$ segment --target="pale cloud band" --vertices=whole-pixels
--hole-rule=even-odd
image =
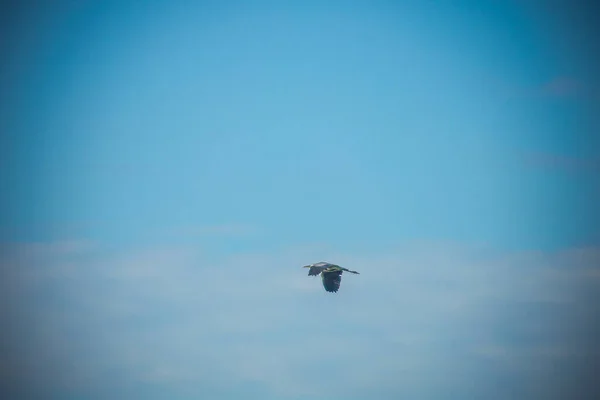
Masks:
[[[596,301],[600,286],[600,250],[596,248],[572,249],[551,253],[539,252],[504,254],[482,247],[472,247],[449,243],[412,243],[390,250],[387,254],[373,255],[310,249],[288,249],[272,254],[251,254],[225,257],[195,246],[183,246],[112,251],[96,243],[72,241],[54,243],[13,245],[3,251],[3,293],[2,320],[6,336],[4,352],[9,355],[0,367],[2,387],[16,389],[23,382],[41,393],[110,394],[117,397],[152,387],[154,392],[189,398],[205,395],[217,398],[253,393],[259,398],[363,398],[396,399],[404,396],[433,399],[445,392],[491,398],[564,398],[594,384],[587,372],[600,358],[600,349],[596,342],[600,309]],[[342,290],[336,296],[324,292],[317,278],[309,278],[299,266],[318,257],[361,271],[361,276],[343,277]]]

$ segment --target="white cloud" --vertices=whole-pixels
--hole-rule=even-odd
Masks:
[[[198,248],[179,246],[113,252],[94,246],[55,243],[46,245],[22,245],[4,259],[8,274],[17,285],[10,296],[22,314],[22,323],[35,331],[25,338],[30,345],[14,351],[10,362],[20,359],[29,371],[53,371],[40,382],[45,385],[82,387],[100,385],[105,376],[117,371],[129,381],[167,386],[191,385],[191,393],[205,386],[226,389],[233,384],[255,384],[277,398],[351,396],[395,398],[401,393],[433,397],[432,385],[442,392],[451,387],[465,394],[483,393],[496,374],[518,374],[535,378],[552,373],[550,366],[539,363],[550,357],[568,359],[598,350],[588,332],[590,318],[600,316],[600,310],[589,303],[590,295],[599,291],[599,249],[576,249],[550,254],[535,252],[503,255],[482,247],[471,248],[447,243],[411,243],[382,255],[363,255],[305,248],[262,255],[219,256]],[[362,275],[344,275],[339,294],[324,293],[319,278],[307,277],[302,264],[327,259],[360,271]],[[475,387],[470,384],[469,374],[487,372]],[[16,319],[5,310],[3,320]],[[308,258],[319,252],[318,260]]]

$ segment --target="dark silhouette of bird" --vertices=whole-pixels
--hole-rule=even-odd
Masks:
[[[323,285],[326,291],[335,293],[339,290],[341,282],[341,276],[343,272],[348,272],[354,274],[360,274],[356,271],[352,271],[334,264],[323,262],[319,262],[313,264],[304,266],[303,268],[309,268],[308,276],[314,276],[321,275]]]

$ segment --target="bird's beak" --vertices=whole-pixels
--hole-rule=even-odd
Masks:
[[[310,266],[308,265],[304,266],[301,268],[310,268]]]

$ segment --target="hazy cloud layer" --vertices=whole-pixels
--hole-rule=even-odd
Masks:
[[[541,168],[548,168],[565,171],[574,172],[588,172],[597,173],[600,169],[600,158],[572,157],[557,154],[538,152],[533,153],[527,153],[525,156],[525,161],[528,165]]]
[[[14,389],[26,379],[30,394],[67,393],[83,396],[93,393],[95,397],[194,398],[205,395],[214,398],[360,398],[398,399],[404,396],[423,399],[477,397],[494,398],[565,398],[593,385],[592,366],[598,366],[598,332],[600,273],[600,250],[596,248],[572,249],[555,253],[500,254],[486,248],[471,248],[451,243],[412,243],[378,255],[324,252],[309,248],[290,249],[271,254],[246,254],[222,257],[200,247],[173,247],[111,250],[101,244],[74,242],[11,245],[3,251],[3,267],[8,278],[3,284],[2,320],[6,337],[0,374],[5,390]],[[325,293],[318,278],[308,277],[300,265],[322,259],[336,262],[362,273],[343,277],[341,291],[335,295]]]
[[[582,83],[575,79],[568,77],[556,77],[542,86],[542,93],[549,96],[566,97],[574,96],[582,94],[583,90],[583,86]]]

